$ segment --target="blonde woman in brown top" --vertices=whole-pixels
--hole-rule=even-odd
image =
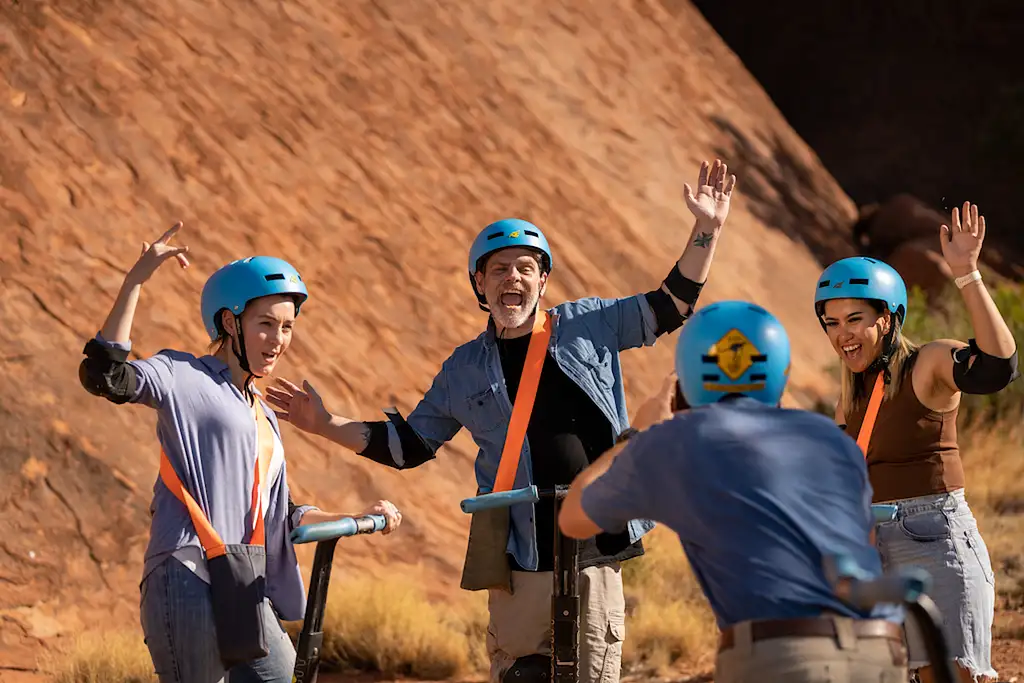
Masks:
[[[897,517],[876,527],[877,544],[886,569],[915,564],[929,571],[933,579],[932,597],[944,615],[946,638],[964,681],[995,680],[996,673],[991,664],[991,628],[994,610],[994,577],[988,551],[964,495],[965,479],[957,443],[956,420],[962,393],[989,394],[1003,390],[1017,375],[1016,342],[985,287],[977,267],[986,224],[976,205],[965,203],[962,212],[952,209],[951,226],[941,226],[940,242],[943,255],[954,275],[972,320],[975,337],[967,342],[942,338],[918,346],[901,334],[907,313],[907,291],[901,276],[884,262],[865,257],[844,258],[828,267],[818,279],[814,310],[842,362],[842,385],[835,419],[861,446],[867,460],[874,501],[896,504]],[[907,632],[911,669],[917,669],[922,683],[934,680],[918,628],[908,619]]]

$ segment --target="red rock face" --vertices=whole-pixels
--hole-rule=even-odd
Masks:
[[[207,276],[228,260],[255,253],[280,255],[298,266],[312,292],[278,373],[294,381],[311,380],[334,412],[361,419],[380,419],[382,405],[410,412],[451,350],[484,329],[464,270],[470,240],[486,223],[508,215],[531,219],[546,230],[558,262],[547,292],[548,304],[587,295],[622,296],[656,288],[686,244],[693,221],[682,198],[682,182],[695,183],[700,161],[721,153],[739,177],[737,196],[702,301],[739,297],[754,299],[782,318],[795,343],[789,403],[808,404],[834,388],[826,368],[834,359],[809,305],[821,264],[812,256],[819,247],[845,253],[854,206],[733,55],[691,7],[675,18],[655,2],[318,2],[223,4],[19,0],[0,4],[0,358],[4,379],[0,415],[0,667],[32,668],[41,649],[106,617],[136,629],[139,578],[159,453],[150,409],[112,405],[87,394],[77,382],[82,346],[98,330],[143,240],[152,241],[177,219],[185,222],[176,242],[190,246],[191,269],[164,266],[144,289],[133,329],[134,354],[145,357],[167,346],[202,353],[207,342],[199,317],[199,292]],[[473,492],[473,443],[463,431],[430,463],[408,473],[388,470],[283,426],[293,498],[336,510],[355,510],[383,496],[405,511],[404,528],[385,542],[355,538],[339,556],[346,571],[404,571],[427,583],[434,594],[457,592],[469,522],[457,502]],[[622,356],[632,411],[671,369],[674,337]]]

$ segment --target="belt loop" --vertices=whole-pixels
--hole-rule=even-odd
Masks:
[[[733,634],[734,640],[733,651],[739,656],[751,656],[753,649],[752,626],[752,621],[748,620],[737,623],[733,627]]]
[[[858,639],[855,632],[852,618],[837,616],[832,617],[835,626],[838,646],[841,650],[856,650],[858,646]]]

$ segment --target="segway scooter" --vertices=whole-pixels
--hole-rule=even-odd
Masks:
[[[551,610],[552,626],[551,657],[535,656],[521,658],[503,677],[504,683],[579,683],[579,622],[580,606],[579,583],[579,540],[561,535],[558,519],[562,503],[569,490],[569,486],[559,486],[549,489],[539,489],[534,484],[528,487],[493,493],[486,493],[463,500],[460,507],[464,513],[473,513],[481,510],[505,507],[521,503],[536,503],[542,498],[553,498],[555,502],[553,588]]]
[[[850,556],[831,556],[824,559],[825,572],[837,595],[846,602],[862,610],[870,609],[880,603],[902,604],[921,629],[930,661],[935,672],[937,683],[957,683],[959,678],[949,655],[949,651],[941,626],[942,619],[939,610],[927,593],[931,586],[931,578],[927,571],[916,567],[909,567],[881,577],[869,579],[863,569]],[[895,506],[883,505],[872,505],[876,521],[885,521],[895,516]]]
[[[298,640],[292,683],[313,683],[317,681],[323,638],[323,624],[334,552],[339,538],[361,534],[369,534],[383,530],[386,525],[386,517],[374,514],[356,518],[348,517],[336,521],[300,526],[292,531],[290,538],[293,544],[317,542],[312,570],[303,625]]]

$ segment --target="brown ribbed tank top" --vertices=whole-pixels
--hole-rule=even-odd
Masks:
[[[964,487],[965,479],[957,441],[956,421],[959,408],[943,413],[929,409],[919,401],[913,388],[912,369],[918,357],[916,350],[907,360],[900,389],[891,401],[883,398],[867,450],[867,462],[874,503],[947,492]],[[877,371],[864,375],[865,394],[851,415],[847,415],[845,431],[853,438],[857,438],[866,412],[870,391],[877,377]]]

